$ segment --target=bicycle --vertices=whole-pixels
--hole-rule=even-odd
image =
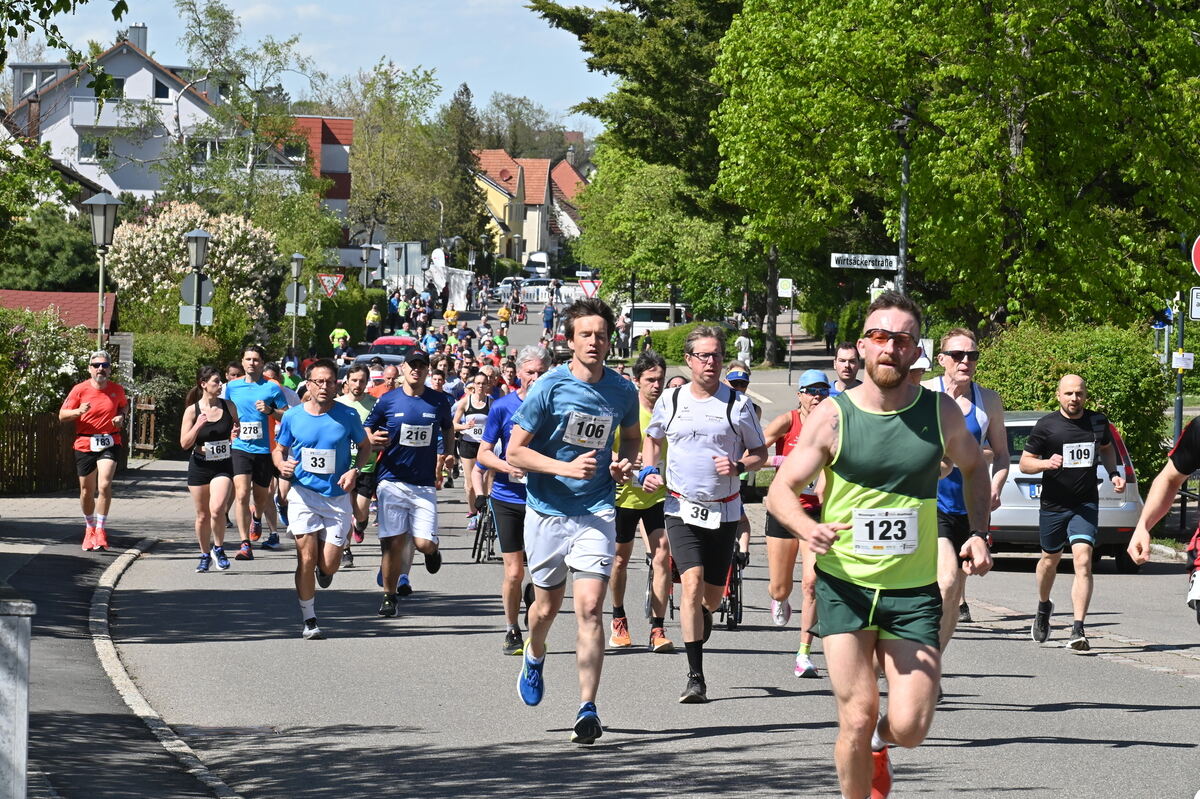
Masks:
[[[744,602],[743,568],[735,556],[731,561],[727,575],[721,602],[718,608],[721,620],[728,630],[736,630],[743,620]]]
[[[653,585],[653,567],[651,558],[648,553],[645,558],[647,569],[647,578],[644,603],[644,614],[647,619],[652,618],[652,605],[651,601]],[[667,598],[667,610],[670,618],[674,620],[676,608],[674,597],[674,585],[681,582],[680,576],[672,557],[671,562],[672,579]]]
[[[489,503],[479,514],[479,521],[476,528],[472,551],[472,557],[475,562],[480,563],[491,562],[501,560],[496,553],[497,545],[497,534]]]

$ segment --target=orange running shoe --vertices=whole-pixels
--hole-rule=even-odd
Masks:
[[[871,799],[886,799],[890,794],[893,778],[893,771],[888,752],[888,746],[882,750],[872,752],[874,768],[871,785]]]
[[[259,541],[262,536],[262,525],[261,520],[253,519],[252,517],[250,526],[249,537],[250,541],[255,542]]]
[[[84,535],[81,547],[83,551],[91,551],[93,547],[93,541],[95,530],[92,526],[86,526]]]
[[[651,652],[658,653],[670,653],[674,651],[674,647],[673,642],[666,637],[664,629],[660,627],[652,628],[650,635],[649,648]]]
[[[108,550],[109,546],[104,528],[96,528],[92,540],[92,547],[94,551],[101,550]]]
[[[617,648],[624,648],[632,646],[632,641],[629,633],[627,618],[622,617],[618,618],[613,618],[611,626],[612,631],[609,642],[610,646]]]

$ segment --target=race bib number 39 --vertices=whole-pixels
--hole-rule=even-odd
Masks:
[[[1064,468],[1089,468],[1094,466],[1095,442],[1083,442],[1081,443],[1073,443],[1064,445],[1062,455]]]
[[[720,526],[722,518],[721,502],[710,502],[692,501],[679,497],[679,518],[689,525],[711,530],[716,529]]]
[[[918,511],[915,507],[901,509],[853,509],[853,531],[854,550],[856,554],[879,555],[906,555],[916,551],[918,544]]]
[[[262,422],[241,422],[239,426],[239,439],[246,441],[258,440],[263,437]]]
[[[301,455],[301,462],[304,470],[311,474],[329,475],[334,473],[335,465],[335,450],[331,449],[307,448],[302,448]]]
[[[213,461],[226,460],[230,458],[230,441],[226,440],[206,442],[204,445],[204,459],[207,461]]]
[[[613,418],[609,416],[594,416],[573,410],[568,417],[566,429],[563,434],[562,440],[567,443],[583,447],[601,449],[608,446],[608,440],[613,424]]]
[[[422,447],[430,445],[433,442],[432,425],[412,425],[405,423],[401,425],[397,443],[402,446],[411,447]]]
[[[114,440],[112,435],[106,434],[99,434],[90,436],[90,452],[100,452],[114,446]]]

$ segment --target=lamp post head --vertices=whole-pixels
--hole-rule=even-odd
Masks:
[[[371,250],[374,248],[369,244],[364,244],[360,246],[361,257],[361,261],[364,265],[369,262]]]
[[[205,230],[197,229],[184,234],[187,244],[190,269],[198,271],[206,264],[207,251],[211,236]]]
[[[102,192],[82,202],[90,213],[93,245],[99,248],[107,248],[112,244],[117,208],[124,204],[107,192]]]
[[[292,254],[292,273],[294,281],[299,281],[302,272],[303,264],[306,258],[303,254],[297,252]]]

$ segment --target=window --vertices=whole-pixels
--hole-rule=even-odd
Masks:
[[[112,96],[115,98],[124,98],[125,78],[114,77],[112,80],[113,91]]]
[[[154,82],[154,100],[170,100],[170,92],[168,86],[161,81],[156,79]]]
[[[222,101],[226,101],[231,97],[232,88],[230,84],[226,83],[220,83],[218,89],[218,95]]]
[[[81,162],[96,162],[102,159],[108,158],[111,154],[109,141],[107,139],[87,137],[81,137],[78,150],[79,154],[79,158]]]
[[[43,70],[41,73],[41,84],[45,85],[52,82],[56,77],[57,73],[56,70]]]
[[[20,73],[20,93],[22,96],[33,91],[35,87],[36,75],[36,71],[25,71]]]
[[[208,162],[209,156],[209,142],[202,140],[194,140],[189,143],[191,154],[191,160],[194,165],[202,165]]]
[[[295,161],[303,161],[305,154],[305,147],[303,143],[295,142],[284,143],[283,150],[284,156],[290,160]]]

